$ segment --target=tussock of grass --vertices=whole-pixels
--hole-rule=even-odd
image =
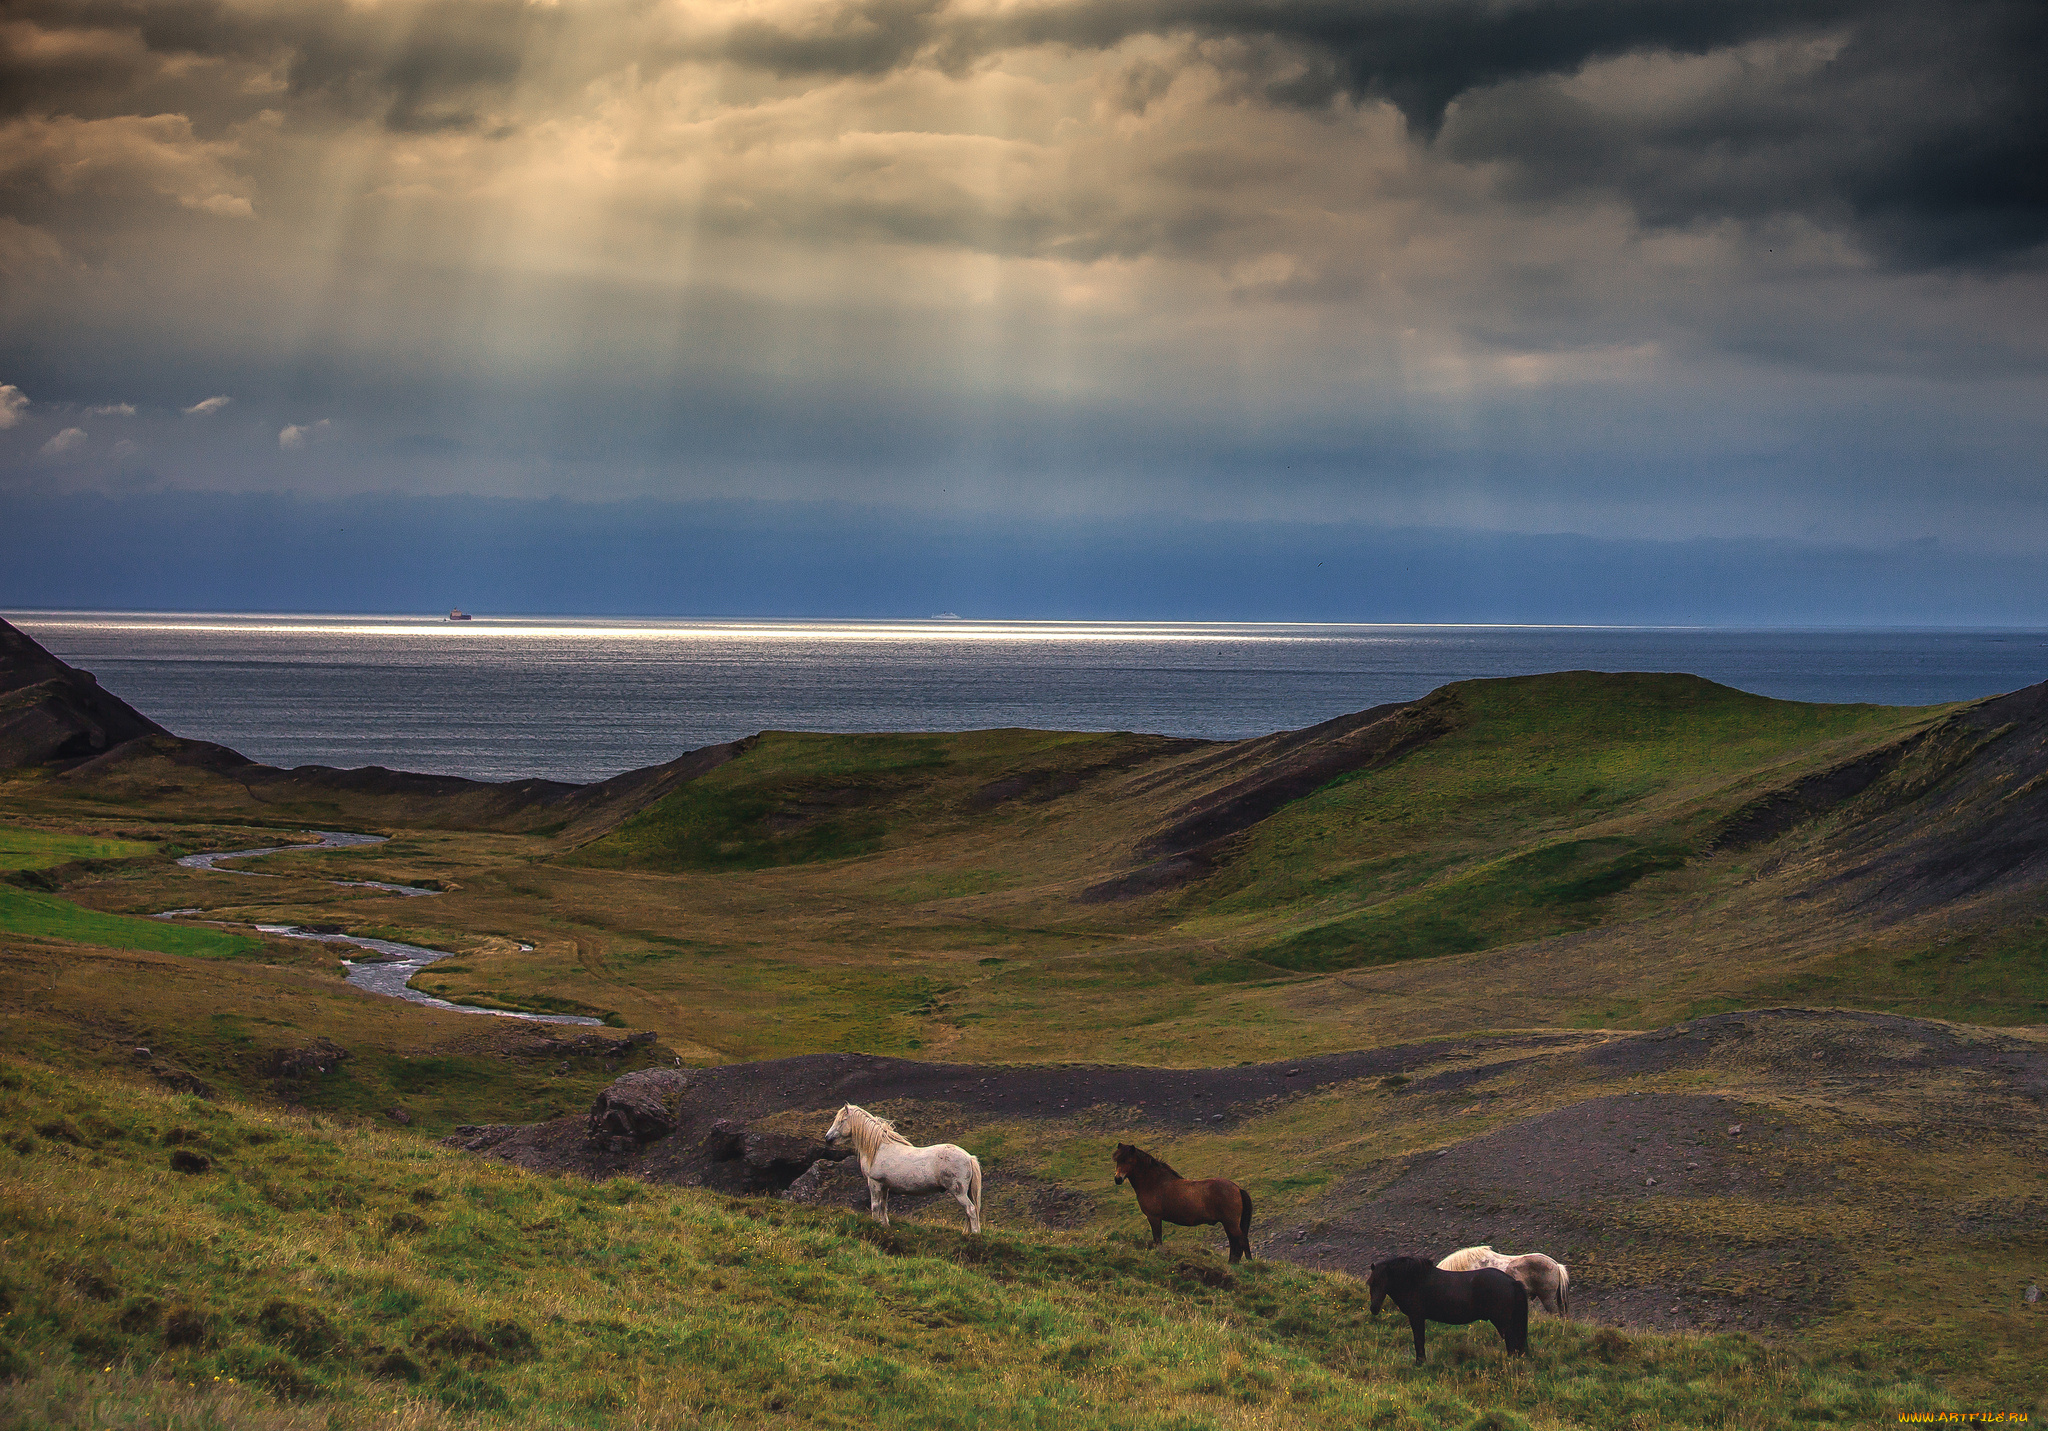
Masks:
[[[619,1183],[597,1185],[520,1173],[391,1134],[147,1093],[11,1064],[0,1070],[7,1128],[0,1152],[0,1238],[6,1245],[0,1352],[14,1379],[0,1390],[0,1421],[35,1427],[306,1425],[415,1425],[481,1416],[498,1425],[745,1425],[774,1419],[843,1426],[1156,1427],[1778,1426],[1799,1420],[1866,1422],[1898,1410],[1946,1406],[1939,1392],[1844,1368],[1816,1370],[1743,1337],[1626,1336],[1574,1323],[1538,1320],[1527,1364],[1506,1361],[1491,1330],[1434,1332],[1430,1366],[1411,1367],[1404,1323],[1369,1317],[1361,1284],[1269,1262],[1227,1268],[1208,1253],[1141,1249],[1134,1240],[881,1228],[850,1214]],[[208,1172],[172,1172],[172,1153],[202,1154]],[[62,1120],[77,1140],[35,1133]]]

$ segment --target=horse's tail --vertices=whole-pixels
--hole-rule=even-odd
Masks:
[[[1248,1256],[1250,1248],[1250,1232],[1253,1215],[1253,1203],[1248,1192],[1240,1187],[1239,1191],[1241,1202],[1241,1218],[1240,1233]]]
[[[969,1183],[969,1192],[977,1222],[981,1218],[982,1208],[982,1170],[978,1159],[970,1154],[969,1159],[970,1174]]]
[[[1560,1315],[1569,1315],[1569,1270],[1562,1264],[1558,1264],[1558,1272],[1556,1296]]]

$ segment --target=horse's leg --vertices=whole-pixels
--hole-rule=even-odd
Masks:
[[[965,1183],[960,1181],[952,1188],[953,1194],[965,1213],[969,1232],[976,1232],[980,1231],[978,1211]]]
[[[872,1218],[887,1227],[888,1221],[886,1194],[886,1185],[875,1179],[869,1178],[868,1183],[870,1194],[870,1209]]]
[[[1508,1311],[1499,1317],[1490,1318],[1506,1344],[1507,1351],[1510,1356],[1527,1356],[1528,1304],[1526,1298],[1510,1307]]]
[[[1421,1314],[1411,1313],[1409,1317],[1413,1336],[1415,1363],[1421,1366],[1425,1361],[1425,1319]]]
[[[1160,1246],[1163,1240],[1163,1227],[1161,1218],[1155,1216],[1149,1218],[1152,1234],[1152,1246],[1156,1247]]]

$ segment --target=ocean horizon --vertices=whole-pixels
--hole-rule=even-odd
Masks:
[[[584,783],[766,729],[860,732],[1010,728],[1137,731],[1225,740],[1296,728],[1383,703],[1413,699],[1451,681],[1573,670],[1686,672],[1774,699],[1922,706],[1995,694],[2048,679],[2048,630],[2029,628],[1692,627],[1347,623],[914,620],[671,618],[293,613],[19,610],[5,617],[168,729],[277,765],[380,766],[499,780],[533,776]]]

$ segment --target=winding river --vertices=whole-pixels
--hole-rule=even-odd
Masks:
[[[453,956],[453,951],[437,950],[396,941],[348,935],[287,924],[255,924],[261,933],[281,937],[352,945],[370,952],[374,957],[343,960],[347,982],[367,992],[455,1012],[522,1019],[535,1022],[596,1026],[602,1021],[589,1016],[528,1013],[455,1004],[411,988],[410,980],[427,965]],[[352,848],[385,843],[389,837],[341,832],[314,831],[320,842],[183,856],[176,863],[185,868],[253,878],[281,878],[261,872],[221,868],[217,862],[273,854]],[[377,889],[404,896],[430,896],[438,891],[399,884],[365,880],[335,880],[327,882],[342,887]],[[199,909],[177,909],[153,916],[162,919],[200,913]]]

